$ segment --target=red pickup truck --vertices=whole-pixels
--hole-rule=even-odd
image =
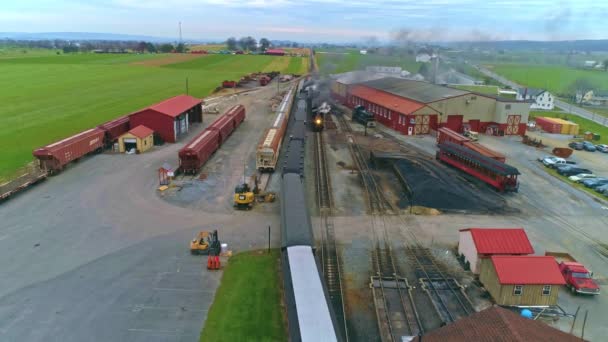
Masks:
[[[600,293],[600,287],[592,278],[593,273],[588,270],[584,265],[576,261],[570,254],[561,252],[551,252],[547,251],[544,255],[554,257],[565,280],[569,289],[574,293],[582,294],[597,295]]]

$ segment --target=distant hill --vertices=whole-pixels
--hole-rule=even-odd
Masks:
[[[608,39],[602,40],[583,40],[561,41],[531,41],[523,40],[501,41],[471,42],[451,42],[439,43],[444,46],[459,48],[476,48],[490,50],[501,50],[501,49],[513,51],[514,50],[528,50],[569,51],[608,51]]]
[[[36,33],[14,32],[0,32],[0,39],[27,40],[50,40],[54,39],[71,40],[100,40],[123,41],[147,41],[159,43],[164,42],[173,42],[177,40],[177,38],[158,37],[141,35],[106,33],[76,32],[44,32]],[[204,42],[199,40],[190,40],[184,39],[185,42]]]

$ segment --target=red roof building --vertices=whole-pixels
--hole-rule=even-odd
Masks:
[[[494,255],[489,258],[483,259],[479,278],[486,289],[492,296],[497,304],[511,306],[552,306],[557,305],[559,288],[566,283],[553,256],[522,256]]]
[[[137,137],[142,139],[147,137],[153,134],[153,130],[143,125],[140,125],[136,127],[127,132]]]
[[[526,255],[533,254],[534,250],[523,228],[468,228],[459,230],[459,243],[458,252],[473,273],[479,274],[481,259],[486,258],[492,255]]]
[[[553,342],[558,341],[569,342],[582,341],[582,339],[554,328],[540,321],[525,318],[509,310],[496,306],[494,306],[480,312],[475,313],[470,316],[460,319],[453,323],[425,334],[422,338],[416,337],[413,341],[438,342],[525,342],[531,341],[540,342]]]
[[[142,125],[150,128],[154,131],[166,142],[174,142],[187,133],[191,123],[202,123],[202,100],[186,95],[179,95],[131,114],[130,117],[130,123],[131,127],[136,127]]]
[[[283,56],[285,55],[285,51],[282,49],[267,49],[265,52],[266,55],[270,55]]]

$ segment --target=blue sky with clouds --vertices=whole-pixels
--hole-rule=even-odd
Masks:
[[[534,40],[589,39],[608,38],[608,0],[433,0],[405,1],[327,0],[91,0],[86,1],[68,0],[9,0],[0,2],[0,32],[93,32],[118,33],[170,37],[177,36],[177,22],[182,21],[184,39],[221,39],[233,35],[238,36],[249,34],[259,38],[263,36],[273,39],[289,39],[301,41],[362,41],[372,36],[384,42],[399,37],[414,40],[444,40],[530,39]]]

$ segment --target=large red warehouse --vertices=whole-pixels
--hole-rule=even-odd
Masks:
[[[142,125],[150,128],[158,134],[163,141],[170,142],[175,142],[188,132],[191,123],[202,123],[202,100],[186,95],[179,95],[131,114],[130,117],[130,123],[131,127],[136,127]]]
[[[376,119],[379,123],[408,135],[427,134],[444,126],[461,133],[467,125],[470,130],[498,135],[521,135],[525,133],[530,107],[529,102],[501,98],[424,82],[392,77],[383,78],[348,85],[340,84],[339,79],[332,86],[332,96],[351,108],[361,105],[374,114]]]

